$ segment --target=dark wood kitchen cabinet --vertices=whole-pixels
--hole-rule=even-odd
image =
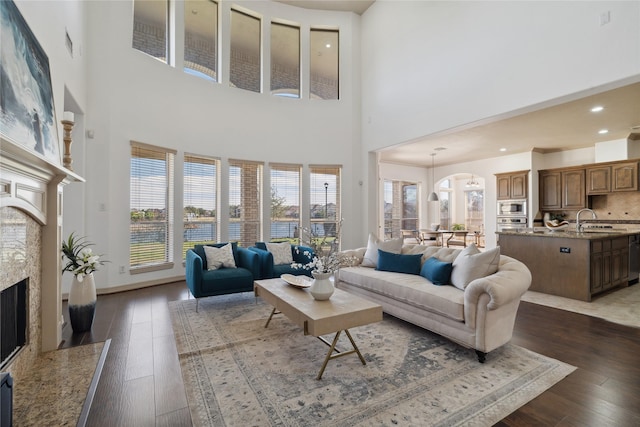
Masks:
[[[619,163],[617,162],[612,164],[593,166],[586,168],[587,180],[587,195],[595,195],[608,194],[612,192],[638,191],[638,162],[629,162]]]
[[[611,165],[612,172],[611,174],[612,178],[611,192],[628,191],[638,191],[638,162],[630,162],[628,163],[622,163]]]
[[[617,286],[626,285],[628,281],[629,253],[628,247],[629,241],[627,236],[611,239],[595,240],[591,242],[591,263],[590,267],[591,291],[591,296]]]
[[[585,169],[559,169],[557,170],[544,170],[539,172],[540,196],[540,209],[544,211],[562,209],[578,210],[587,207]]]
[[[522,199],[527,199],[528,193],[528,170],[526,171],[522,171],[500,174],[496,174],[497,192],[497,200]]]
[[[587,189],[587,195],[593,195],[606,194],[611,192],[611,166],[599,166],[597,167],[590,167],[586,169]]]
[[[582,209],[587,207],[586,189],[585,180],[585,169],[577,169],[575,170],[562,171],[562,208],[577,210]]]
[[[561,197],[562,192],[561,191],[562,186],[561,181],[561,171],[540,171],[539,176],[539,183],[540,187],[539,192],[540,201],[539,199],[540,209],[544,211],[547,210],[560,209],[562,208]]]

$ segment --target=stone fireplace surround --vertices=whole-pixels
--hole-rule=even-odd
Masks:
[[[53,164],[39,155],[3,138],[0,147],[0,290],[5,289],[24,279],[28,279],[28,310],[27,343],[2,370],[10,372],[15,379],[26,375],[40,353],[57,349],[61,341],[62,324],[61,265],[62,189],[65,184],[84,179],[59,165]]]

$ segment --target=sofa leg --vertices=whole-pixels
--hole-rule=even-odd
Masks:
[[[198,313],[199,299],[200,298],[195,298],[196,300],[196,313]]]
[[[486,355],[487,353],[477,350],[475,350],[478,358],[479,363],[484,363],[486,360]]]

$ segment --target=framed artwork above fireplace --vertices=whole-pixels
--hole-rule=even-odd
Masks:
[[[2,138],[34,153],[55,165],[61,165],[61,160],[53,95],[48,57],[15,4],[12,0],[2,0],[0,4],[0,27],[2,43],[0,45],[0,129]]]

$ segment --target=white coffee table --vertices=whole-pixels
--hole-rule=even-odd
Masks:
[[[293,287],[281,279],[258,280],[254,282],[254,292],[256,296],[261,298],[274,307],[265,325],[266,329],[274,315],[282,313],[290,320],[302,328],[305,335],[315,336],[330,347],[322,366],[316,378],[321,379],[329,360],[354,353],[358,355],[362,364],[367,365],[348,329],[365,325],[382,320],[382,306],[336,288],[329,301],[316,301],[307,290]],[[339,338],[343,330],[354,348],[348,351],[339,351],[336,347]],[[334,338],[331,343],[321,336],[335,332]]]

